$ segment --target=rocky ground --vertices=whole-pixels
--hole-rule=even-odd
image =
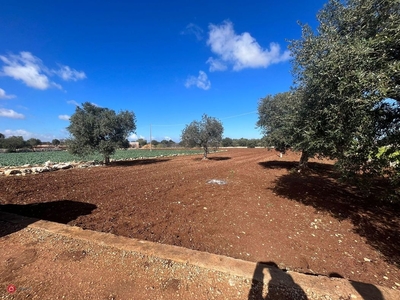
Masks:
[[[338,183],[331,162],[314,160],[310,165],[311,170],[300,174],[292,170],[299,158],[299,154],[291,153],[280,158],[276,152],[263,149],[230,149],[210,155],[209,161],[201,161],[201,155],[149,159],[114,163],[110,166],[91,168],[75,168],[24,176],[0,176],[0,210],[76,226],[83,228],[218,254],[253,262],[267,262],[275,264],[282,269],[344,278],[367,283],[377,284],[393,289],[400,289],[399,207],[392,205],[385,205],[377,199],[363,197],[354,188]],[[0,236],[6,237],[16,231],[0,225]]]

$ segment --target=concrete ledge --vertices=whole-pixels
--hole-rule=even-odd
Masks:
[[[297,295],[295,299],[400,299],[400,291],[370,284],[350,281],[339,278],[330,278],[323,276],[314,276],[291,272],[285,272],[264,263],[256,263],[208,253],[192,250],[185,248],[129,238],[83,229],[77,227],[41,220],[36,220],[7,213],[0,212],[0,220],[11,223],[23,225],[19,229],[27,228],[37,232],[39,231],[96,244],[102,247],[112,248],[121,251],[136,253],[144,256],[173,261],[180,264],[194,266],[204,269],[224,273],[230,276],[236,276],[249,280],[251,287],[250,295],[254,291],[254,299],[260,296],[257,291],[263,288],[273,294],[282,293],[279,299],[292,299],[288,295]],[[243,299],[253,299],[246,295]]]

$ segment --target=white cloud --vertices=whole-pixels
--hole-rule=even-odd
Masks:
[[[138,136],[134,133],[133,133],[128,136],[128,140],[132,141],[136,141],[138,138]]]
[[[55,135],[51,134],[36,134],[23,129],[21,129],[13,130],[7,129],[2,132],[6,137],[15,136],[21,136],[25,139],[23,140],[27,140],[31,138],[37,138],[41,140],[42,141],[52,141],[52,139],[56,138],[60,139],[60,137],[56,137]]]
[[[7,65],[3,67],[3,75],[11,77],[17,80],[21,80],[28,86],[38,89],[44,90],[50,87],[51,83],[46,75],[42,73],[43,66],[42,61],[38,58],[34,56],[29,52],[20,52],[20,55],[0,56],[0,59]]]
[[[14,95],[7,95],[5,91],[4,90],[0,88],[0,99],[11,99],[17,97]]]
[[[68,115],[60,115],[57,117],[61,120],[66,120],[67,122],[70,118],[70,116]]]
[[[221,71],[226,69],[228,64],[233,66],[233,70],[238,71],[245,68],[258,68],[263,67],[265,68],[272,64],[282,62],[288,60],[290,57],[290,52],[287,50],[282,53],[281,52],[279,44],[275,43],[270,43],[270,49],[263,49],[251,35],[247,32],[238,35],[234,32],[233,25],[230,21],[225,21],[220,26],[212,24],[209,27],[209,38],[206,44],[210,46],[213,53],[217,54],[217,58],[210,57],[207,61],[210,66],[210,71]]]
[[[68,100],[67,103],[72,105],[79,106],[81,105],[76,101],[74,100]]]
[[[42,60],[28,52],[20,52],[19,55],[11,54],[7,56],[0,56],[0,60],[5,64],[2,69],[1,75],[12,77],[16,80],[22,80],[27,86],[42,90],[45,90],[51,87],[62,89],[61,85],[54,82],[50,81],[48,76],[57,75],[66,81],[72,80],[75,81],[86,78],[85,72],[77,71],[67,66],[63,66],[58,70],[48,69],[42,62]]]
[[[199,40],[199,41],[203,39],[203,30],[198,25],[191,23],[187,25],[184,31],[183,31],[180,33],[184,35],[191,34],[195,35],[197,40]]]
[[[30,138],[34,135],[33,134],[25,130],[21,129],[15,130],[10,130],[8,129],[3,132],[6,137],[15,136],[22,136],[25,140]]]
[[[206,90],[210,89],[211,85],[206,73],[203,71],[199,71],[199,76],[197,77],[193,76],[189,76],[186,81],[185,83],[185,87],[188,88],[194,85],[201,89]]]
[[[22,114],[18,113],[13,110],[9,109],[0,108],[0,117],[3,117],[15,119],[23,119],[26,117]]]
[[[55,71],[56,74],[64,80],[67,81],[75,81],[86,78],[86,74],[82,71],[78,71],[67,66],[61,66],[61,68],[59,70]]]
[[[211,57],[205,62],[209,64],[210,64],[210,69],[209,67],[210,72],[219,71],[223,71],[227,69],[226,63],[225,65],[221,60],[215,59]]]

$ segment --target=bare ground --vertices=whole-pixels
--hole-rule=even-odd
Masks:
[[[17,177],[0,177],[0,210],[104,232],[223,255],[254,262],[272,262],[282,269],[338,277],[400,289],[400,277],[399,206],[383,204],[377,197],[364,198],[353,188],[338,182],[331,162],[314,160],[310,165],[311,170],[305,173],[291,172],[300,156],[292,152],[280,159],[275,152],[264,149],[229,149],[228,151],[212,154],[208,161],[201,160],[201,156],[191,156],[150,159],[116,163],[107,167],[75,169]],[[6,226],[0,221],[0,237],[9,235],[22,228]],[[207,183],[211,179],[224,180],[226,184]]]

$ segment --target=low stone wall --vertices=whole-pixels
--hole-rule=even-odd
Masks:
[[[20,176],[24,176],[28,174],[36,174],[53,171],[69,169],[74,168],[83,168],[99,166],[102,165],[94,162],[77,162],[57,163],[53,163],[49,161],[42,165],[25,165],[17,167],[8,167],[0,168],[0,175],[11,176],[9,175]]]

